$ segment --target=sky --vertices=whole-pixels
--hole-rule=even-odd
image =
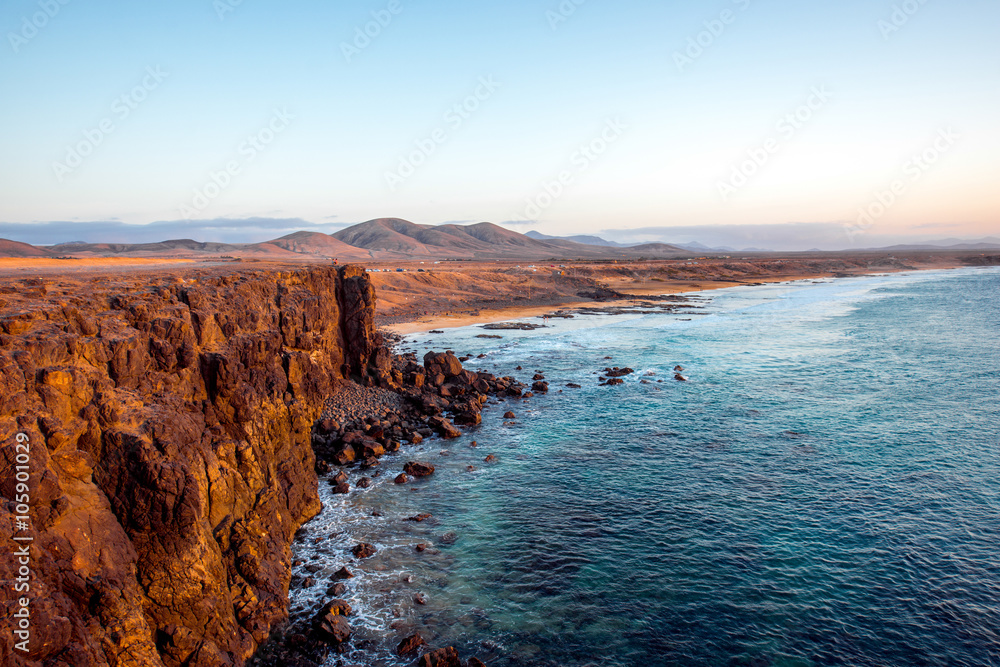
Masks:
[[[780,246],[782,224],[789,232],[785,246],[866,247],[885,241],[1000,235],[1000,39],[1000,4],[993,0],[706,1],[588,0],[277,2],[270,0],[148,0],[137,4],[97,0],[6,0],[0,7],[0,235],[29,243],[151,240],[181,236],[202,240],[259,241],[302,228],[328,231],[377,217],[400,217],[422,224],[490,221],[521,232],[533,229],[549,235],[598,234],[617,240],[698,241],[698,237],[751,239],[759,229]]]

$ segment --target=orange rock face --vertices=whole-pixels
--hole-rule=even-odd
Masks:
[[[367,384],[389,383],[389,357],[373,327],[375,294],[363,269],[345,265],[287,272],[241,270],[203,274],[109,276],[90,282],[7,280],[0,287],[0,470],[15,470],[18,433],[30,441],[30,532],[31,589],[31,641],[24,665],[242,665],[287,611],[291,536],[320,509],[309,431],[335,381],[350,376]],[[17,491],[14,474],[0,475],[0,524],[13,527]],[[0,597],[9,617],[16,609],[17,593],[4,585]],[[15,580],[17,562],[0,558],[0,579]],[[10,633],[0,634],[0,654],[15,656]],[[0,537],[7,554],[20,547],[6,529]]]

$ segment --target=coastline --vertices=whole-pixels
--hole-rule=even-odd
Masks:
[[[897,269],[893,271],[883,270],[845,275],[835,275],[831,272],[763,277],[755,281],[727,280],[679,281],[675,283],[648,284],[641,287],[620,285],[614,289],[626,297],[598,302],[593,300],[569,299],[561,303],[546,302],[532,305],[516,305],[493,309],[481,309],[474,313],[443,313],[424,316],[406,321],[383,324],[380,328],[398,336],[404,336],[428,332],[432,330],[456,328],[543,316],[557,310],[571,312],[597,306],[608,309],[633,307],[645,297],[662,296],[679,296],[728,288],[837,278],[870,276],[882,273],[901,273],[910,271],[954,269],[963,267],[956,263],[952,265]]]

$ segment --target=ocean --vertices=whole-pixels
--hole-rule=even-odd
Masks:
[[[449,349],[474,356],[465,366],[528,380],[537,370],[546,376],[551,392],[526,400],[490,401],[481,424],[456,441],[433,439],[385,458],[374,487],[335,497],[321,480],[324,511],[295,542],[298,577],[313,576],[322,583],[292,591],[293,617],[311,613],[325,599],[328,576],[345,564],[358,575],[347,582],[355,635],[346,654],[331,657],[330,665],[410,665],[391,653],[401,638],[417,631],[434,647],[452,646],[493,666],[822,666],[1000,665],[1000,269],[988,268],[921,272],[732,288],[691,295],[693,307],[676,314],[586,315],[551,321],[536,331],[487,332],[476,326],[408,337],[403,347],[419,352]],[[409,486],[391,482],[408,459],[431,462],[438,472]],[[609,365],[636,369],[619,387],[598,386],[598,372]],[[377,545],[377,556],[357,563],[347,551],[360,540]],[[402,520],[420,512],[434,515],[423,523]],[[688,382],[674,381],[674,366],[682,365]],[[475,337],[483,333],[503,335],[499,341]]]

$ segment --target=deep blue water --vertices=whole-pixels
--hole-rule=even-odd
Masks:
[[[703,315],[581,316],[534,332],[503,332],[503,341],[477,340],[478,327],[410,337],[410,347],[488,355],[471,366],[526,379],[542,370],[553,389],[547,396],[490,405],[480,427],[457,441],[430,441],[386,459],[379,484],[345,498],[324,494],[325,511],[296,548],[300,557],[329,566],[319,578],[345,564],[360,571],[347,597],[360,611],[354,650],[343,664],[394,665],[389,648],[416,629],[434,646],[455,645],[463,655],[477,655],[491,665],[640,666],[1000,665],[1000,270],[971,269],[728,289],[703,294]],[[411,488],[391,484],[403,461],[430,460],[439,472]],[[610,365],[637,369],[621,387],[599,387],[595,372]],[[380,547],[377,557],[356,565],[344,551],[361,539]],[[294,594],[298,610],[308,610],[319,602],[324,586]],[[429,511],[435,519],[418,525],[400,518]],[[673,381],[674,365],[683,364],[688,383]],[[434,545],[427,553],[413,551],[418,541]],[[415,593],[426,594],[427,606],[413,604]],[[506,424],[501,414],[510,408],[518,418]],[[482,463],[490,452],[501,459],[495,466]]]

